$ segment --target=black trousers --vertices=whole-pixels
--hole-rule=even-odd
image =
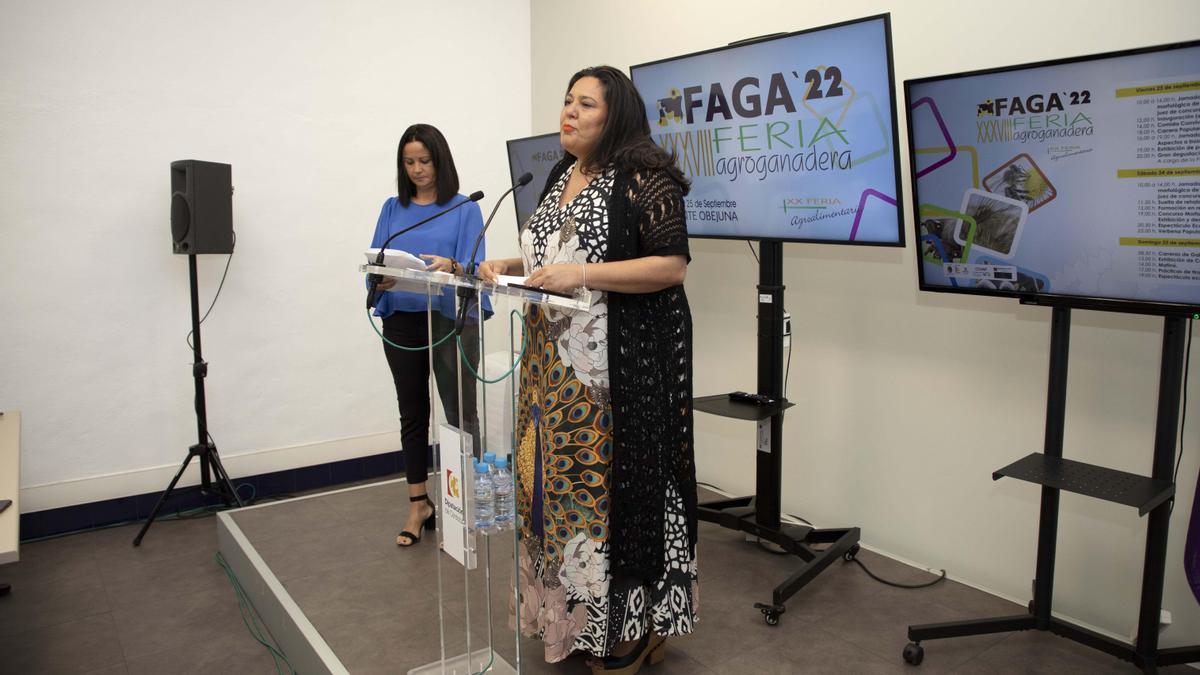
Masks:
[[[409,484],[418,484],[427,481],[431,404],[429,394],[430,356],[428,350],[408,351],[395,348],[384,342],[384,350],[396,389],[401,425],[401,441]],[[440,400],[448,422],[471,435],[478,448],[478,423],[476,409],[476,381],[463,363],[461,373],[463,404],[460,417],[458,393],[459,352],[455,339],[451,337],[433,349],[433,368]],[[426,312],[395,312],[383,318],[383,335],[389,341],[408,347],[421,347],[429,344]],[[478,325],[470,324],[464,328],[461,338],[464,352],[469,356],[473,368],[478,369]],[[433,338],[435,342],[454,329],[454,321],[433,312]]]

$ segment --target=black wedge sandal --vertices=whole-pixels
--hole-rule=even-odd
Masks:
[[[433,502],[429,498],[428,494],[413,497],[410,497],[410,502],[416,503],[424,501],[430,505],[432,512],[420,525],[416,534],[414,534],[406,530],[400,531],[397,536],[397,546],[406,547],[414,545],[421,541],[421,537],[425,530],[436,531],[436,509]],[[409,543],[401,543],[400,537],[408,537]]]
[[[593,675],[634,675],[639,672],[645,663],[652,665],[662,662],[665,658],[665,646],[666,636],[659,635],[649,630],[638,642],[631,652],[621,657],[606,657],[594,661],[590,665]]]

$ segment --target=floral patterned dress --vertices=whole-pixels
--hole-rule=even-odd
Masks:
[[[609,393],[606,293],[593,291],[589,312],[566,312],[529,305],[527,315],[528,347],[522,359],[517,416],[518,445],[516,463],[520,535],[518,583],[522,602],[516,617],[523,635],[544,640],[546,661],[558,662],[578,650],[602,657],[618,642],[638,639],[649,630],[664,635],[690,634],[695,620],[696,588],[695,560],[688,550],[683,500],[673,489],[667,493],[667,572],[652,589],[640,584],[615,583],[608,572],[609,469],[612,450],[612,414]],[[551,189],[520,233],[522,256],[527,274],[550,263],[599,263],[605,260],[608,236],[607,200],[615,180],[612,169],[597,177],[563,208],[558,205],[573,166]]]

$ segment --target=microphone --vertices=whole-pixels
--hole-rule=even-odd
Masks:
[[[385,257],[385,250],[388,244],[397,237],[452,211],[468,203],[480,201],[485,195],[482,191],[476,191],[463,200],[441,211],[399,231],[388,237],[381,245],[374,264],[378,266],[383,265]],[[369,289],[366,301],[367,308],[373,307],[378,284],[382,281],[382,275],[372,273],[368,275]]]
[[[467,276],[474,275],[477,265],[475,258],[480,245],[486,232],[504,199],[510,194],[530,183],[533,178],[532,172],[526,172],[517,179],[516,183],[501,195],[477,236],[467,263],[465,263],[464,271]],[[459,297],[463,298],[456,324],[456,334],[461,335],[465,322],[468,305],[474,290],[469,288],[461,287],[458,290]]]
[[[499,198],[484,224],[474,243],[467,266],[464,270],[467,275],[473,275],[477,264],[475,260],[476,254],[486,232],[500,205],[508,195],[523,187],[532,181],[533,177],[532,172],[526,172],[518,178],[515,184],[511,187]]]

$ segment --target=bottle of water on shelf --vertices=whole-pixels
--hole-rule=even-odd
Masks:
[[[507,458],[498,458],[495,463],[494,486],[494,522],[497,530],[505,530],[511,528],[513,524],[513,478],[507,467]]]
[[[486,532],[494,527],[494,502],[495,498],[493,485],[487,463],[477,463],[473,466],[475,471],[473,492],[474,496],[474,528],[479,532]]]
[[[483,454],[483,463],[488,466],[489,475],[493,478],[493,483],[496,472],[496,453],[488,451]]]

